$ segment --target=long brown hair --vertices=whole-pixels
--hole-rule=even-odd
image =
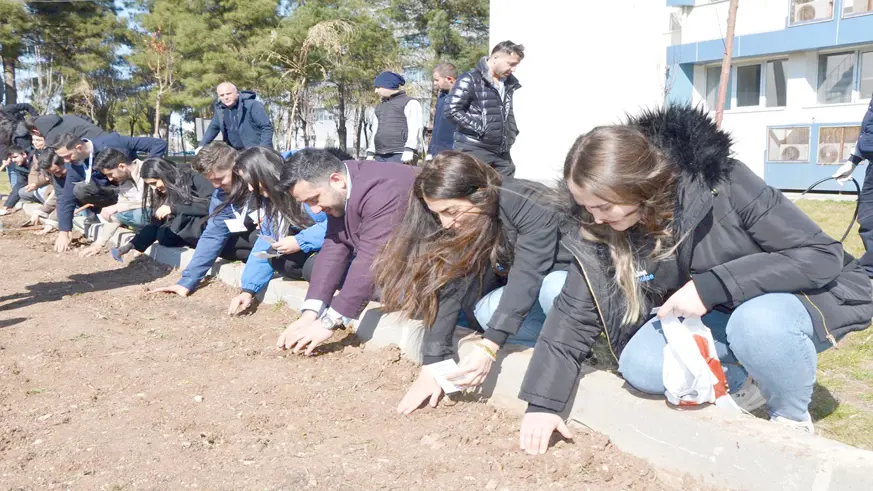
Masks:
[[[444,150],[426,165],[415,181],[404,220],[374,263],[375,281],[382,291],[381,300],[386,311],[400,311],[413,318],[420,318],[429,326],[436,320],[439,291],[452,282],[473,275],[478,276],[480,286],[489,268],[504,260],[503,233],[499,215],[499,192],[502,181],[501,176],[488,165],[467,154]],[[464,221],[463,225],[453,229],[443,229],[438,218],[426,205],[424,198],[431,200],[442,199],[464,199],[480,210],[479,214]]]
[[[646,312],[646,302],[641,292],[637,274],[644,250],[650,250],[633,239],[642,235],[653,246],[647,257],[656,261],[665,259],[674,253],[678,241],[674,236],[674,225],[677,173],[659,149],[652,145],[640,131],[630,126],[609,126],[596,128],[577,139],[567,156],[564,168],[565,180],[609,203],[639,205],[640,222],[626,231],[616,231],[607,224],[596,224],[592,215],[582,206],[574,206],[570,215],[579,221],[581,235],[584,240],[607,245],[610,254],[614,281],[626,300],[627,306],[623,321],[627,324],[638,321]],[[576,203],[570,195],[570,203]]]

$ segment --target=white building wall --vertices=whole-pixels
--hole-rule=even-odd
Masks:
[[[860,122],[865,112],[869,101],[865,99],[853,103],[841,104],[818,104],[816,91],[818,72],[818,51],[806,51],[756,60],[739,60],[735,63],[739,66],[753,62],[761,62],[770,59],[787,59],[786,69],[787,103],[786,108],[737,108],[735,88],[727,95],[732,98],[731,109],[725,110],[722,128],[730,132],[735,142],[734,148],[737,158],[745,163],[758,174],[763,176],[767,148],[766,131],[769,126],[780,126],[819,123],[841,123]],[[703,104],[706,84],[704,66],[696,66],[694,72],[694,87],[692,103]],[[734,71],[733,80],[737,78]]]
[[[571,1],[551,2],[531,2],[527,0],[492,0],[490,12],[490,46],[507,39],[525,46],[525,57],[516,74],[522,86],[515,94],[515,116],[521,133],[511,152],[517,168],[516,177],[547,181],[559,177],[566,154],[576,138],[595,126],[619,122],[625,113],[633,113],[645,106],[653,107],[662,104],[664,99],[665,58],[669,9],[664,1],[636,0],[617,2]]]
[[[735,32],[736,36],[783,30],[786,26],[789,13],[789,0],[752,0],[739,3]],[[709,4],[704,4],[691,8],[683,20],[681,42],[685,44],[712,40],[722,38],[726,33],[729,2],[725,1]]]

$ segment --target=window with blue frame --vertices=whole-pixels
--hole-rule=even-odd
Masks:
[[[775,163],[802,163],[809,162],[811,128],[808,126],[797,126],[795,127],[767,128],[768,136],[767,161]]]
[[[828,21],[833,19],[834,5],[834,0],[790,0],[790,8],[789,25],[792,26],[815,22]]]
[[[819,104],[828,104],[849,103],[869,100],[873,95],[873,51],[860,50],[825,54],[819,55],[818,70],[817,100]]]
[[[873,0],[843,0],[843,17],[848,17],[866,14],[873,13]]]
[[[860,126],[823,126],[818,129],[818,146],[817,165],[840,165],[848,161],[853,152],[859,138],[861,129]]]

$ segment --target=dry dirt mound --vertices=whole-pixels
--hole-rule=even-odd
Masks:
[[[644,462],[616,450],[605,437],[575,427],[576,442],[561,442],[545,456],[531,458],[517,449],[519,417],[498,411],[472,396],[403,418],[393,410],[418,370],[395,350],[365,351],[340,333],[312,359],[279,352],[273,343],[291,315],[286,309],[264,305],[253,314],[233,319],[222,314],[234,290],[212,282],[188,298],[146,295],[147,287],[172,283],[179,275],[142,257],[120,267],[106,255],[81,260],[73,252],[58,256],[51,252],[53,237],[37,238],[20,231],[0,236],[0,263],[3,269],[0,308],[0,489],[259,489],[605,489],[650,490],[701,488],[690,479],[665,479]]]

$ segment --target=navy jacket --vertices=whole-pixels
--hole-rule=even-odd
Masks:
[[[864,160],[870,160],[873,156],[873,98],[870,103],[862,121],[861,128],[861,132],[856,145],[854,154],[850,160],[856,164]]]
[[[272,148],[273,127],[262,102],[256,100],[256,94],[251,91],[241,91],[237,103],[238,109],[237,122],[238,126],[237,131],[242,140],[244,149],[257,146]],[[225,119],[225,109],[229,109],[221,102],[217,100],[214,104],[214,115],[199,145],[201,147],[211,142],[221,133],[225,142],[229,143],[227,131],[227,126],[230,122]]]
[[[34,125],[39,134],[44,138],[47,144],[51,145],[58,136],[66,133],[70,133],[79,138],[93,139],[108,134],[106,131],[90,122],[73,115],[45,115],[36,118]]]
[[[118,133],[111,133],[91,139],[94,149],[94,156],[107,148],[114,148],[126,152],[130,158],[134,159],[138,158],[138,154],[145,153],[149,157],[161,157],[167,154],[167,142],[161,139],[146,137],[135,137],[123,136]]]
[[[139,152],[147,153],[149,157],[159,157],[165,155],[167,150],[167,145],[164,140],[153,138],[127,137],[116,133],[111,133],[91,139],[93,147],[93,155],[96,156],[99,152],[108,148],[114,148],[125,152],[132,158],[137,158]],[[67,170],[67,177],[65,182],[63,194],[57,197],[58,230],[68,232],[72,230],[73,213],[77,206],[74,190],[75,184],[86,180],[86,167],[81,163],[67,163],[65,166]],[[103,174],[91,169],[91,180],[101,186],[110,186],[111,184]]]
[[[453,149],[454,140],[455,124],[445,116],[445,104],[450,91],[441,91],[436,102],[434,117],[433,130],[430,145],[427,152],[428,155],[435,156],[442,151]]]

